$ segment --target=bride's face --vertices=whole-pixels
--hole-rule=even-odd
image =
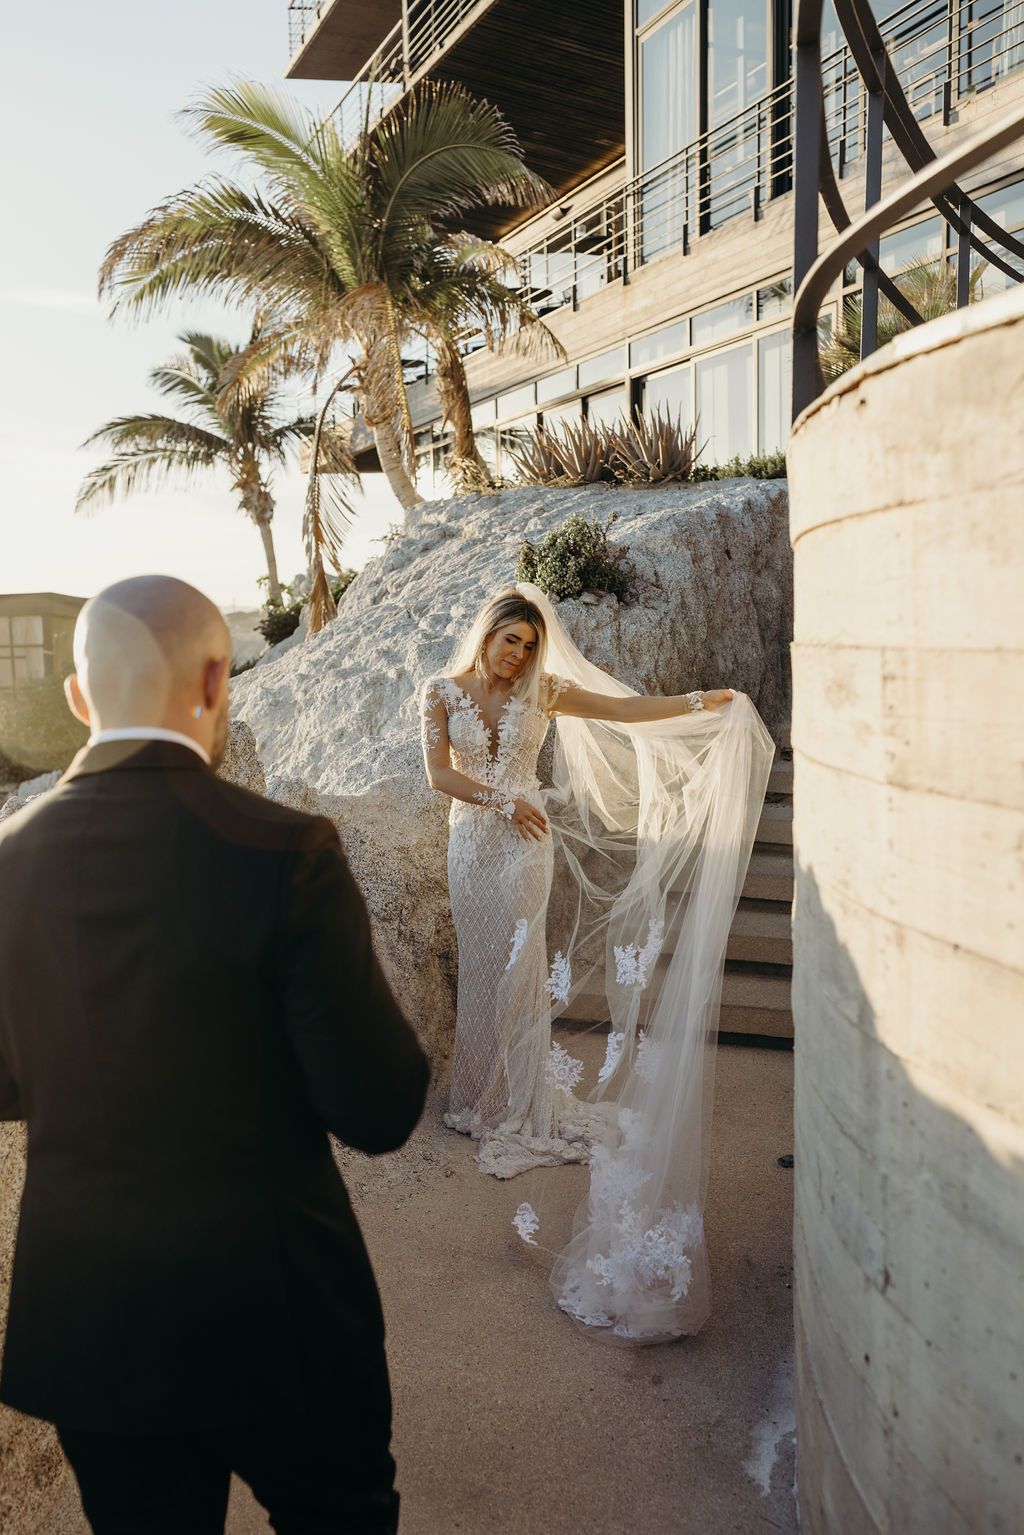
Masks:
[[[502,626],[493,633],[486,642],[484,653],[487,668],[491,676],[500,681],[514,682],[535,651],[537,644],[537,634],[533,625],[524,621]]]

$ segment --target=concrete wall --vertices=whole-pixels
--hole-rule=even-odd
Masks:
[[[790,448],[795,585],[794,697],[796,901],[793,1007],[796,1039],[796,1226],[799,1485],[803,1535],[970,1535],[1024,1529],[1024,899],[1024,719],[1024,290],[1018,289],[906,335],[833,386],[796,424]]]

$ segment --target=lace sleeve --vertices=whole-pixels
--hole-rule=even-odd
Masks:
[[[448,735],[448,717],[443,686],[439,680],[433,679],[425,685],[422,696],[420,710],[421,738],[424,756],[426,763],[446,767],[450,765],[450,753]]]
[[[566,690],[576,687],[576,683],[569,678],[546,674],[545,679],[547,686],[547,696],[545,706],[545,712],[552,718],[557,711],[557,703],[559,698]]]

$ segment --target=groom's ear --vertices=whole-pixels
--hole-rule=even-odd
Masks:
[[[204,679],[204,703],[208,709],[213,709],[228,681],[230,666],[230,657],[224,657],[214,661],[208,661]]]
[[[74,716],[87,727],[91,726],[89,708],[79,684],[77,674],[73,673],[65,679],[63,686],[68,706]]]

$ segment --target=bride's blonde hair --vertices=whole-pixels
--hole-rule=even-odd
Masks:
[[[546,641],[546,629],[542,615],[537,608],[515,589],[508,589],[497,594],[484,604],[457,646],[449,665],[449,673],[455,677],[472,670],[486,687],[493,682],[486,670],[485,654],[486,646],[495,633],[504,626],[524,622],[534,627],[537,636],[535,648],[522,667],[512,689],[513,695],[532,707],[539,707],[539,703]]]

